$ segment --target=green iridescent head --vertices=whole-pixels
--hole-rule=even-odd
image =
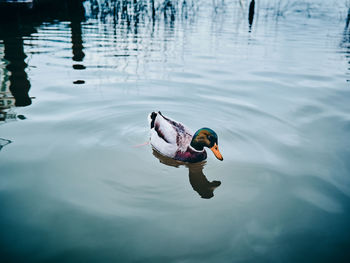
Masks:
[[[217,135],[212,129],[208,128],[201,128],[194,134],[190,145],[195,149],[199,151],[203,150],[204,147],[207,147],[211,149],[216,157],[220,160],[224,160],[218,148],[218,137]]]

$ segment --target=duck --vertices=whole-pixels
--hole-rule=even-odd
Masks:
[[[194,134],[183,124],[163,115],[160,111],[156,112],[152,112],[148,117],[150,128],[150,144],[156,151],[165,156],[173,159],[179,161],[191,163],[195,163],[203,161],[208,157],[205,148],[206,147],[212,151],[216,158],[222,161],[223,159],[218,147],[218,137],[215,131],[209,128],[202,128],[196,131]]]

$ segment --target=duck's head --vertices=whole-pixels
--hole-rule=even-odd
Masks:
[[[195,149],[201,151],[205,147],[206,147],[210,148],[218,160],[219,158],[222,162],[223,158],[218,148],[218,139],[217,135],[212,129],[206,128],[201,128],[194,134],[190,145]]]

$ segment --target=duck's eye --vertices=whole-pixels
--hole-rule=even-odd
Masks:
[[[211,141],[213,138],[213,136],[209,135],[208,134],[208,139]]]

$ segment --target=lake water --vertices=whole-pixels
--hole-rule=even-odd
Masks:
[[[3,21],[0,25],[0,78],[1,83],[0,146],[0,255],[3,262],[349,262],[350,236],[350,73],[350,32],[346,27],[348,8],[345,1],[256,1],[253,14],[248,1],[157,1],[153,12],[150,0],[130,2],[92,0],[68,4],[64,1],[55,6]],[[207,162],[195,165],[180,165],[153,152],[149,145],[134,147],[149,141],[147,115],[156,109],[195,130],[206,126],[216,131],[224,161],[220,162],[209,151]]]

